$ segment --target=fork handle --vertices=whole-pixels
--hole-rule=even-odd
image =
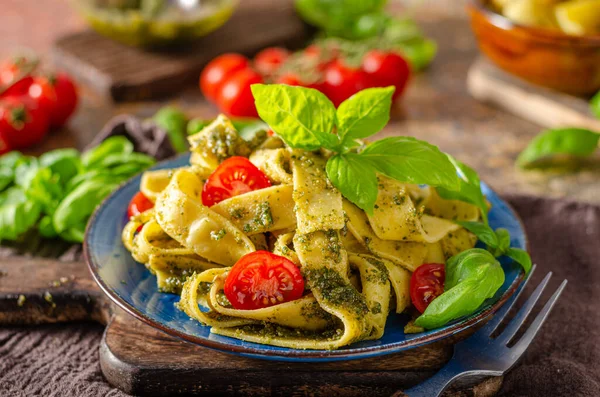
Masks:
[[[435,397],[439,396],[456,380],[469,373],[459,366],[457,362],[451,359],[441,370],[425,381],[412,388],[403,391],[406,396],[413,397]],[[394,397],[398,397],[402,395],[399,391],[398,393],[394,394]]]

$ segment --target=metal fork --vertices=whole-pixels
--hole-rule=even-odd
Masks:
[[[516,344],[510,347],[508,345],[518,332],[542,294],[551,277],[552,273],[548,273],[513,319],[508,324],[504,330],[496,337],[491,338],[511,309],[524,289],[535,269],[535,265],[525,281],[520,287],[518,293],[513,295],[491,320],[484,326],[470,337],[455,345],[453,357],[439,372],[424,382],[403,392],[410,397],[430,397],[439,396],[455,381],[464,377],[476,377],[501,376],[511,369],[529,346],[549,314],[567,284],[567,280],[564,280]],[[401,396],[401,392],[394,395]]]

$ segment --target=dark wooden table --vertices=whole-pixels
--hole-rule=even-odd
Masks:
[[[401,106],[394,110],[394,121],[382,132],[381,136],[398,134],[415,136],[429,141],[474,167],[491,186],[501,193],[527,193],[560,197],[567,196],[581,201],[600,202],[600,162],[594,162],[579,172],[567,174],[517,171],[514,166],[514,159],[532,137],[540,131],[540,127],[476,101],[467,93],[465,80],[468,69],[478,52],[461,3],[465,0],[423,1],[414,11],[426,31],[439,43],[439,54],[431,68],[415,77]],[[27,46],[47,55],[55,38],[68,32],[83,29],[83,23],[74,13],[66,0],[37,0],[34,8],[30,1],[6,0],[0,18],[0,34],[4,36],[0,43],[0,57],[4,57],[19,46]],[[162,102],[133,103],[116,106],[82,87],[82,104],[67,129],[55,133],[42,146],[33,149],[32,153],[39,153],[52,148],[72,146],[82,148],[112,115],[131,112],[143,116],[149,116],[164,103],[177,103],[193,116],[214,117],[218,110],[204,101],[194,85],[180,95]],[[397,0],[391,4],[392,9],[401,6]]]

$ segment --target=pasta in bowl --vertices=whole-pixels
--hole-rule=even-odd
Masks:
[[[122,245],[139,264],[126,270],[115,261],[100,265],[104,256],[98,252],[106,238],[97,232],[95,226],[117,204],[110,199],[101,207],[89,226],[85,252],[100,285],[121,306],[146,321],[180,337],[206,345],[249,354],[288,357],[301,350],[306,357],[324,357],[357,358],[376,352],[388,353],[435,340],[480,321],[516,290],[521,276],[518,266],[508,260],[524,243],[523,231],[511,211],[490,191],[483,187],[493,208],[488,214],[488,203],[458,192],[468,191],[469,169],[449,160],[452,171],[444,183],[442,164],[431,183],[426,184],[409,169],[402,178],[382,167],[372,174],[375,179],[374,201],[360,177],[350,178],[363,194],[354,196],[335,173],[336,157],[365,156],[378,148],[358,140],[345,154],[328,149],[300,148],[275,126],[276,136],[267,137],[264,131],[248,141],[241,138],[227,119],[221,116],[199,133],[190,137],[191,155],[145,174],[127,186],[128,193],[138,189],[151,203],[148,210],[132,214],[122,230]],[[408,138],[400,142],[430,163],[447,155]],[[115,272],[133,274],[143,294],[125,284],[117,285]],[[457,169],[466,173],[460,188],[452,185]],[[488,249],[474,248],[478,235]],[[481,228],[489,228],[494,238],[482,236]],[[408,154],[399,169],[412,161]],[[262,117],[272,127],[278,123]],[[477,178],[477,191],[484,197]],[[344,127],[337,125],[338,137]],[[360,172],[369,173],[369,164]],[[151,297],[146,302],[138,296]],[[167,311],[169,319],[161,318]]]

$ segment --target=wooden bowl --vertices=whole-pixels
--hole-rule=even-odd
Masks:
[[[502,69],[533,83],[575,95],[590,95],[600,90],[600,35],[572,36],[557,30],[546,29],[520,25],[495,12],[490,8],[487,0],[471,0],[468,6],[472,27],[481,51]]]

